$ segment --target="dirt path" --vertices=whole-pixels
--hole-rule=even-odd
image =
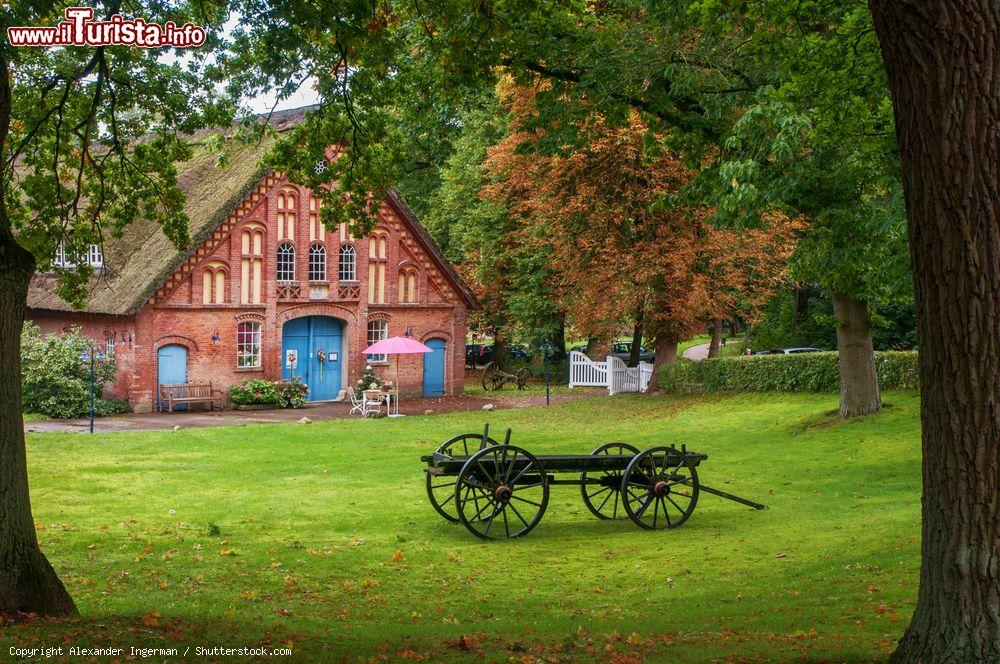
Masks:
[[[682,354],[683,358],[691,360],[699,360],[706,359],[708,354],[710,344],[708,343],[692,346],[684,350]]]
[[[247,411],[226,410],[213,412],[198,410],[191,412],[132,414],[95,419],[95,432],[100,433],[187,428],[213,427],[268,423],[295,422],[304,416],[314,421],[351,418],[349,402],[313,403],[302,409]],[[493,404],[496,409],[540,406],[545,404],[545,394],[518,395],[513,391],[508,391],[491,398],[472,396],[429,398],[413,398],[401,400],[399,412],[406,415],[434,414],[480,410],[485,404]],[[25,423],[25,431],[30,433],[43,432],[73,432],[84,433],[89,430],[89,419],[70,420],[44,420]],[[586,396],[606,394],[605,390],[598,388],[579,388],[570,393],[562,392],[552,395],[551,402],[555,404]]]

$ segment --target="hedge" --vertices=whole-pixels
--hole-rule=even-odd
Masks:
[[[692,391],[714,392],[719,391],[746,392],[795,391],[825,392],[840,391],[838,352],[823,352],[785,355],[764,355],[709,359],[698,361],[682,360],[660,367],[659,382],[661,389],[669,392]],[[918,387],[917,353],[913,351],[875,352],[876,371],[881,389],[905,389]]]

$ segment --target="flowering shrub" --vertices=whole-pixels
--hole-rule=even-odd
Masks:
[[[274,384],[279,398],[279,404],[284,408],[301,408],[305,406],[307,402],[308,386],[298,378],[293,377],[290,381],[279,381]]]
[[[362,377],[357,381],[356,388],[356,395],[359,399],[365,390],[381,389],[385,383],[376,373],[371,365],[366,365],[365,371]]]
[[[237,405],[275,405],[285,408],[300,408],[306,405],[309,387],[298,378],[294,378],[290,381],[271,381],[263,379],[247,379],[240,384],[229,387],[229,392],[232,402]]]
[[[87,416],[90,408],[90,362],[81,358],[85,353],[89,353],[94,340],[81,334],[75,329],[62,335],[52,334],[42,335],[36,325],[27,322],[22,329],[21,344],[23,407],[25,412],[40,413],[57,418],[71,418]],[[116,368],[113,358],[94,359],[95,413],[100,416],[130,411],[127,401],[113,401],[102,398],[102,386],[115,378]]]
[[[279,403],[278,394],[274,382],[262,379],[246,379],[241,384],[230,386],[229,392],[232,402],[237,405],[275,405]]]

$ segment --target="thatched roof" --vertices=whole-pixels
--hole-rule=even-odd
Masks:
[[[126,227],[121,238],[107,238],[104,247],[104,270],[94,278],[92,289],[81,311],[111,315],[131,315],[138,311],[164,282],[213,231],[260,181],[267,173],[261,162],[275,142],[274,136],[267,136],[258,143],[246,145],[235,142],[228,148],[228,159],[224,165],[218,165],[215,153],[199,142],[211,132],[202,132],[192,137],[194,153],[191,159],[177,165],[179,186],[185,195],[185,211],[188,217],[191,244],[179,250],[165,236],[155,222],[143,220]],[[58,277],[50,272],[33,277],[27,300],[29,309],[63,311],[73,311],[72,306],[53,292]],[[398,198],[399,211],[412,223],[434,257],[453,280],[466,300],[472,296],[402,200]],[[271,124],[279,133],[287,131],[303,121],[308,107],[277,112],[271,116]]]

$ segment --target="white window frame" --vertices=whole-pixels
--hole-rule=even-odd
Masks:
[[[237,325],[237,368],[244,369],[259,369],[262,365],[262,324],[257,321],[240,321]]]
[[[388,338],[388,321],[377,319],[368,321],[367,334],[368,346],[385,339]],[[367,355],[367,362],[373,364],[383,364],[388,362],[388,358],[386,354],[378,354],[374,355]]]
[[[296,257],[295,246],[289,242],[280,242],[277,249],[276,272],[276,281],[284,283],[295,281],[295,267]]]
[[[345,243],[340,246],[338,265],[338,280],[343,281],[352,282],[357,281],[357,272],[356,268],[357,262],[357,252],[354,246],[348,243]],[[349,257],[349,262],[345,264],[345,257]]]
[[[100,244],[90,244],[86,254],[83,258],[85,263],[95,268],[103,268],[104,265],[102,248]],[[70,260],[67,256],[64,243],[60,241],[57,246],[53,264],[59,268],[73,268],[77,267],[77,263]]]
[[[323,282],[327,281],[327,254],[325,245],[319,242],[315,242],[310,246],[309,255],[308,276],[310,282]]]
[[[115,356],[116,339],[113,333],[109,336],[105,338],[105,353],[107,357],[112,358]]]

